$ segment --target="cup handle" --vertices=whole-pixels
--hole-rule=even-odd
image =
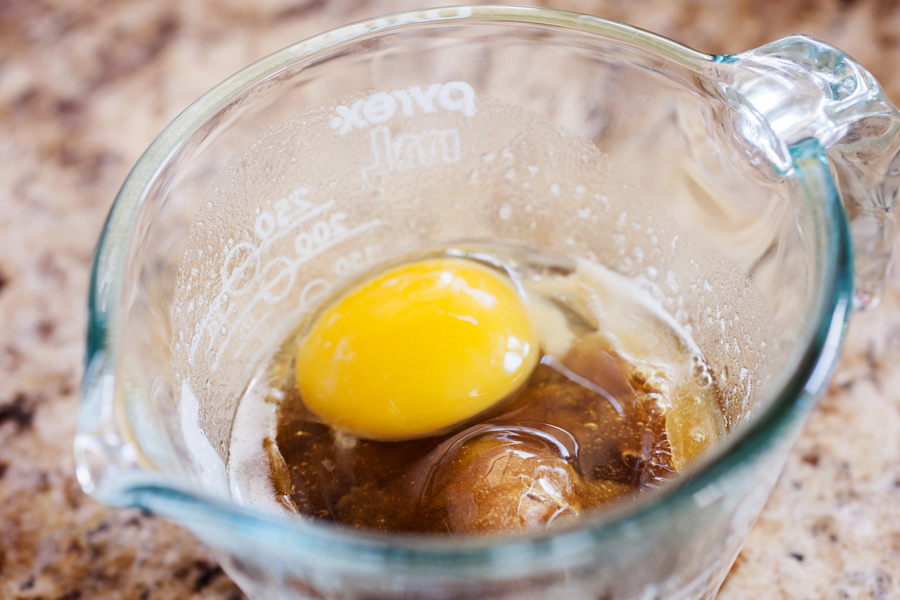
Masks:
[[[824,149],[849,221],[853,246],[855,275],[854,308],[864,309],[876,306],[883,292],[898,226],[897,197],[900,184],[900,113],[887,97],[874,77],[853,59],[832,46],[807,36],[794,35],[741,54],[717,57],[717,87],[731,100],[739,99],[742,108],[752,110],[768,125],[775,137],[765,141],[774,164],[790,167],[789,148],[809,138],[815,138]]]

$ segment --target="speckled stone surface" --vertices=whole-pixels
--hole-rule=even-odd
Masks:
[[[221,600],[243,598],[208,553],[189,533],[153,517],[101,507],[82,493],[75,480],[72,452],[84,340],[86,290],[92,251],[116,191],[140,153],[172,118],[211,86],[243,66],[283,46],[334,26],[374,15],[448,2],[280,0],[0,0],[0,597],[35,600],[197,598]],[[809,421],[774,494],[718,596],[723,600],[900,598],[900,368],[900,273],[894,270],[883,305],[876,312],[855,316],[835,381]],[[790,33],[808,33],[847,50],[878,77],[896,103],[900,98],[900,5],[891,1],[814,0],[650,0],[568,1],[551,5],[629,22],[709,52],[740,52]]]

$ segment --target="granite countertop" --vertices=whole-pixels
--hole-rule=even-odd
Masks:
[[[173,117],[203,92],[239,68],[283,46],[335,26],[373,15],[449,2],[281,0],[0,0],[0,597],[22,599],[186,598],[238,599],[243,597],[202,545],[187,532],[150,515],[105,508],[84,495],[75,480],[72,452],[84,342],[86,292],[92,252],[115,193],[141,152]],[[835,380],[811,418],[772,497],[719,595],[722,600],[900,598],[900,368],[900,270],[894,269],[880,309],[854,317]],[[900,92],[900,4],[886,0],[731,0],[725,3],[706,0],[562,1],[549,5],[626,21],[709,52],[740,52],[790,33],[807,33],[845,49],[877,76],[896,103]]]

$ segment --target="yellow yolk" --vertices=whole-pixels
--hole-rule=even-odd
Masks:
[[[411,439],[436,433],[482,412],[514,392],[528,377],[538,361],[537,339],[524,302],[512,286],[497,273],[472,261],[440,257],[402,265],[387,271],[349,291],[321,313],[300,345],[295,371],[299,390],[308,409],[337,429],[359,437],[384,440]]]

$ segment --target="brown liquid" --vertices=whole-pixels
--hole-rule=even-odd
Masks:
[[[342,437],[309,413],[292,385],[281,405],[276,443],[289,469],[289,496],[301,513],[357,527],[387,531],[461,533],[541,527],[592,508],[655,487],[676,474],[665,428],[665,407],[643,389],[647,374],[623,361],[597,336],[584,336],[560,364],[549,357],[536,370],[524,390],[498,413],[474,426],[443,436],[403,442],[375,442]],[[567,370],[589,381],[614,399],[625,418],[607,397],[564,375]]]
[[[348,526],[380,531],[460,534],[548,528],[608,504],[637,496],[666,482],[715,442],[722,430],[717,391],[702,360],[681,337],[648,312],[634,309],[630,301],[619,302],[629,316],[622,318],[606,305],[608,323],[630,322],[626,329],[607,332],[586,312],[587,318],[568,318],[575,340],[561,360],[546,354],[524,387],[489,414],[442,435],[410,441],[382,442],[352,438],[323,424],[306,409],[293,380],[296,341],[287,341],[270,372],[285,394],[278,408],[276,438],[265,443],[277,496],[298,513]],[[578,297],[573,290],[583,285],[572,274],[547,274],[534,285],[562,289],[559,296],[538,292],[569,312],[582,299],[594,301],[603,294]],[[634,348],[651,348],[648,356],[633,357]]]

